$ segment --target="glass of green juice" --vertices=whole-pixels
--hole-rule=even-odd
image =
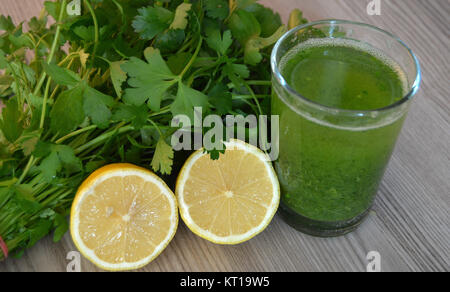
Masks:
[[[272,115],[279,115],[279,156],[275,164],[282,190],[280,213],[287,223],[300,231],[314,236],[329,237],[344,235],[356,229],[369,213],[413,97],[419,89],[421,78],[419,62],[410,49],[397,37],[385,31],[367,24],[338,20],[324,20],[300,26],[286,33],[275,46],[271,58],[273,77]]]

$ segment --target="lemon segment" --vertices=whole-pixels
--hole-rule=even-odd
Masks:
[[[236,139],[226,143],[226,152],[217,160],[211,160],[209,155],[202,150],[195,152],[188,160],[184,166],[177,180],[176,193],[182,219],[193,232],[205,239],[220,244],[237,244],[248,240],[260,233],[267,227],[277,210],[280,199],[280,186],[274,170],[268,156],[257,148]]]
[[[103,269],[112,271],[137,269],[146,265],[154,259],[164,250],[175,234],[178,224],[178,210],[175,196],[163,181],[153,173],[145,169],[127,164],[114,164],[100,169],[95,172],[82,184],[75,198],[71,212],[71,234],[74,242],[81,253],[93,263]]]

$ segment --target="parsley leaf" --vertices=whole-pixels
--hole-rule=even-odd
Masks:
[[[81,171],[83,168],[81,160],[75,155],[74,151],[70,146],[64,145],[55,145],[52,147],[54,152],[56,152],[60,161],[67,173],[68,174],[70,174],[74,172]]]
[[[4,69],[8,66],[8,62],[5,56],[5,52],[4,51],[0,49],[0,69]],[[6,75],[5,77],[7,77]]]
[[[100,128],[104,129],[108,127],[109,125],[112,114],[109,108],[114,104],[114,99],[110,96],[104,94],[90,87],[87,87],[84,92],[84,101],[83,108],[86,115],[92,119],[92,122]]]
[[[5,108],[1,111],[2,116],[2,120],[0,120],[0,129],[5,137],[9,142],[14,143],[22,134],[24,129],[23,128],[21,120],[21,111],[19,110],[19,106],[15,98],[11,98],[7,103]]]
[[[260,4],[253,4],[245,9],[245,10],[253,13],[260,24],[261,28],[261,37],[268,37],[275,33],[283,24],[280,15],[271,9],[264,6]]]
[[[52,221],[45,219],[39,219],[34,225],[29,227],[27,231],[29,235],[29,241],[26,247],[30,247],[34,245],[38,241],[48,234],[50,231],[53,224]]]
[[[169,28],[174,18],[174,13],[162,7],[155,7],[149,6],[149,7],[138,9],[138,15],[132,23],[132,25],[136,32],[139,33],[142,39],[150,40],[160,33]]]
[[[113,84],[115,90],[118,97],[122,97],[122,92],[123,92],[122,88],[122,84],[127,80],[127,76],[126,72],[123,71],[121,67],[125,62],[126,61],[118,61],[110,63],[111,80]]]
[[[44,4],[45,8],[49,15],[53,17],[55,20],[58,19],[58,15],[61,8],[61,3],[52,1],[45,1]]]
[[[164,94],[175,82],[176,75],[173,74],[161,56],[159,50],[152,48],[150,48],[145,51],[146,62],[134,57],[120,67],[130,76],[128,83],[132,88],[125,89],[124,100],[127,104],[140,106],[148,100],[150,108],[154,111],[158,111]]]
[[[185,53],[181,53],[173,55],[168,58],[167,64],[171,71],[175,74],[180,74],[186,66],[191,58],[192,58],[192,54],[188,52],[183,52]]]
[[[223,20],[227,18],[229,14],[229,7],[227,1],[223,0],[207,0],[205,4],[207,15],[212,18],[216,19]]]
[[[261,37],[262,30],[260,24],[254,14],[245,10],[237,10],[230,19],[230,27],[233,34],[245,48],[244,60],[246,64],[255,65],[261,62],[263,58],[259,51],[262,49],[271,46],[284,34],[285,30],[284,26],[279,27],[272,35],[266,38]]]
[[[24,155],[28,156],[32,154],[34,152],[36,145],[39,140],[39,133],[37,130],[36,132],[29,135],[26,139],[22,139],[21,146],[22,144],[22,149],[24,153]]]
[[[208,97],[201,92],[187,86],[181,82],[179,82],[178,94],[175,100],[171,106],[171,110],[174,116],[179,115],[185,115],[189,117],[193,122],[194,112],[194,107],[199,107],[206,108],[208,105]]]
[[[225,115],[232,111],[232,95],[229,91],[228,87],[226,85],[219,83],[212,88],[208,95],[209,97],[210,102],[216,109],[217,114],[220,115]]]
[[[63,215],[59,214],[55,214],[54,223],[54,227],[56,227],[55,231],[54,232],[53,242],[59,242],[65,234],[69,229],[69,225],[66,219]]]
[[[79,76],[75,73],[65,68],[60,67],[55,64],[48,64],[45,62],[43,62],[43,66],[46,73],[51,77],[54,82],[60,85],[71,87],[73,87],[77,85],[81,80]]]
[[[51,154],[42,161],[38,168],[41,172],[42,172],[44,181],[49,182],[50,182],[55,178],[56,178],[58,172],[62,170],[62,165],[57,153],[55,152],[51,152]]]
[[[15,26],[12,20],[11,16],[5,17],[4,15],[0,15],[0,30],[3,30],[9,32],[13,31],[15,28]]]
[[[51,120],[50,127],[53,133],[58,133],[61,135],[67,134],[76,128],[84,121],[85,117],[83,106],[83,90],[82,86],[77,86],[72,89],[62,92],[58,97],[56,101],[51,110],[50,115]]]
[[[290,29],[292,29],[302,24],[304,24],[308,23],[308,20],[303,17],[303,12],[298,9],[294,9],[291,13],[289,18],[288,27]]]
[[[187,16],[188,18],[188,12],[191,10],[192,4],[186,3],[181,3],[177,8],[175,12],[174,20],[170,26],[170,29],[175,29],[173,30],[179,29],[183,30],[187,27],[188,23]]]
[[[209,151],[207,151],[210,155],[210,159],[213,160],[218,160],[220,158],[220,154],[225,154],[226,150],[226,148],[225,144],[222,143],[222,150],[213,149]]]
[[[73,32],[79,37],[83,40],[87,42],[91,42],[94,41],[95,37],[95,27],[93,26],[87,26],[89,27],[83,26],[82,25],[74,28],[73,27]]]
[[[223,74],[227,76],[231,81],[236,88],[240,88],[241,87],[243,83],[243,79],[247,78],[250,76],[250,72],[247,66],[243,64],[238,64],[228,63],[224,66],[223,73]]]
[[[206,40],[209,47],[218,52],[222,55],[225,55],[227,51],[233,43],[231,31],[229,30],[228,30],[223,33],[223,37],[222,37],[219,29],[215,29],[208,32],[208,36]]]
[[[51,152],[51,144],[49,143],[44,142],[40,140],[39,140],[36,145],[34,150],[32,154],[37,158],[42,158],[48,156]]]
[[[23,184],[12,187],[13,191],[14,189],[15,197],[15,201],[22,210],[26,212],[33,212],[38,210],[42,207],[41,206],[35,199],[32,194],[33,193],[33,189],[30,185]]]
[[[239,8],[244,9],[251,5],[255,4],[258,0],[233,0],[231,1],[236,2],[236,6]]]
[[[81,161],[75,154],[74,150],[70,146],[64,145],[58,145],[39,141],[33,154],[38,158],[44,158],[38,168],[42,172],[44,176],[45,181],[50,182],[54,179],[63,168],[68,176],[69,175],[75,172],[83,170],[83,166]]]
[[[170,53],[178,50],[185,40],[185,31],[180,29],[171,29],[157,36],[154,46],[159,49],[162,53]]]
[[[166,143],[163,137],[161,136],[157,144],[155,152],[151,163],[152,167],[155,172],[159,171],[162,174],[170,174],[172,170],[173,161],[174,155],[174,151],[172,147]]]
[[[245,63],[252,65],[256,65],[262,61],[263,57],[260,53],[261,49],[268,47],[272,45],[284,34],[286,30],[284,26],[282,26],[271,36],[267,38],[256,37],[249,40],[245,47],[245,54],[244,59]]]
[[[261,27],[258,21],[255,16],[251,13],[247,11],[243,10],[236,10],[231,17],[229,22],[229,26],[231,30],[234,37],[244,46],[247,42],[251,38],[260,36],[261,32]]]
[[[145,105],[138,106],[132,105],[120,104],[117,110],[114,114],[112,118],[113,121],[119,121],[130,122],[134,128],[139,130],[145,126],[147,122],[149,116],[148,109]]]

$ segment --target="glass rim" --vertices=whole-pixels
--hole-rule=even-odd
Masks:
[[[324,20],[316,21],[295,27],[284,34],[276,43],[272,51],[271,58],[272,73],[284,89],[288,91],[288,93],[301,100],[319,109],[327,111],[336,111],[343,113],[362,115],[387,111],[398,107],[414,97],[420,87],[422,76],[420,64],[418,58],[406,44],[398,37],[392,33],[372,25],[365,23],[345,20],[333,19],[326,19]],[[353,110],[337,108],[324,105],[307,98],[292,88],[287,82],[279,69],[279,63],[277,60],[277,54],[282,43],[291,35],[303,29],[321,24],[350,24],[369,28],[382,33],[400,43],[407,51],[414,62],[416,72],[416,76],[414,82],[411,87],[401,100],[398,101],[385,107],[371,110]]]

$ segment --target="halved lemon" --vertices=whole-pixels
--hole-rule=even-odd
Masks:
[[[163,251],[175,235],[178,224],[178,210],[175,196],[165,183],[151,171],[128,164],[114,164],[102,168],[93,173],[80,187],[75,198],[71,212],[71,233],[74,243],[82,254],[93,263],[104,270],[117,271],[138,269],[148,264]]]
[[[276,175],[268,156],[258,148],[238,140],[231,140],[226,144],[226,152],[217,160],[211,160],[210,155],[201,150],[194,153],[185,164],[177,180],[176,191],[181,217],[188,227],[196,234],[205,239],[218,244],[237,244],[247,241],[261,232],[269,225],[278,208],[280,199],[280,186]]]

